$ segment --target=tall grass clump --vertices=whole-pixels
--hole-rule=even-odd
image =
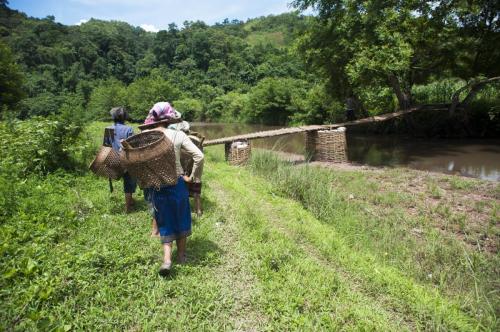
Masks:
[[[443,234],[434,228],[426,215],[409,215],[405,209],[406,206],[414,206],[415,198],[385,187],[383,183],[370,179],[370,175],[357,171],[338,171],[307,165],[294,166],[281,160],[271,152],[263,152],[254,153],[250,166],[253,172],[266,178],[272,185],[276,193],[297,200],[318,219],[343,236],[353,249],[372,254],[386,264],[393,266],[422,283],[436,287],[448,295],[460,297],[468,309],[489,320],[495,316],[494,306],[498,299],[492,295],[496,287],[498,257],[469,248],[456,237]],[[417,237],[414,233],[415,229],[420,233]]]

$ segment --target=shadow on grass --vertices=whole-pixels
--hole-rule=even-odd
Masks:
[[[195,237],[188,240],[188,266],[210,266],[217,265],[219,257],[222,255],[222,251],[216,243],[203,237]]]
[[[189,239],[187,244],[188,256],[188,262],[183,266],[190,267],[198,267],[213,266],[219,264],[219,257],[221,257],[222,251],[217,244],[212,241],[202,237],[198,238],[194,237]],[[159,274],[159,276],[165,279],[174,279],[183,267],[176,263],[174,258],[174,263],[171,270],[167,274],[163,275]],[[176,251],[174,251],[171,257],[176,257]]]

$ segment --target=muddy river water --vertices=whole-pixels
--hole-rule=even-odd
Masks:
[[[351,133],[347,130],[348,160],[353,163],[375,166],[396,166],[454,174],[494,181],[500,181],[500,139],[490,140],[458,139],[443,139],[435,140],[408,138],[397,136],[369,136],[356,133]],[[209,139],[224,137],[265,130],[281,128],[272,126],[241,124],[192,123],[192,129],[201,132]],[[304,154],[305,134],[294,134],[280,137],[253,140],[252,145],[259,148],[272,149],[297,154]]]

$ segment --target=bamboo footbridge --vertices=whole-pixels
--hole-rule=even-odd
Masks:
[[[413,112],[425,109],[423,108],[414,108],[412,109],[384,114],[382,115],[369,117],[353,121],[342,123],[322,125],[312,125],[295,127],[264,131],[228,137],[226,137],[210,140],[206,140],[203,144],[203,146],[207,146],[221,144],[230,143],[235,141],[256,139],[279,136],[296,133],[323,130],[329,130],[347,126],[372,123],[386,121]],[[435,108],[435,110],[445,110],[446,108],[439,109]]]
[[[263,138],[274,137],[304,132],[306,135],[306,154],[310,160],[334,162],[347,162],[347,148],[345,131],[341,131],[335,130],[341,127],[381,122],[396,118],[416,111],[427,110],[431,109],[437,111],[448,110],[447,105],[426,105],[426,106],[380,115],[342,123],[322,125],[313,125],[276,129],[220,138],[204,141],[202,146],[208,146],[221,144],[225,144],[225,151],[226,159],[230,164],[239,165],[246,163],[250,156],[251,145],[250,140]],[[246,144],[238,146],[234,142],[246,142]]]

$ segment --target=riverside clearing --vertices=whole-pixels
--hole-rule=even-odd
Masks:
[[[204,215],[193,222],[193,234],[188,241],[189,264],[175,267],[174,274],[164,280],[157,273],[161,258],[161,249],[157,239],[150,237],[150,217],[140,195],[137,211],[128,215],[122,213],[122,193],[109,194],[107,182],[89,175],[55,180],[57,175],[46,178],[51,186],[41,186],[39,195],[49,202],[61,200],[76,216],[76,223],[58,228],[44,228],[40,240],[27,243],[12,266],[17,272],[3,273],[0,317],[2,330],[50,329],[135,330],[232,330],[250,331],[271,330],[493,330],[497,329],[498,295],[498,249],[500,188],[497,183],[403,169],[324,168],[305,165],[292,166],[281,161],[271,153],[256,153],[250,166],[239,168],[224,163],[222,148],[207,148],[203,196]]]

